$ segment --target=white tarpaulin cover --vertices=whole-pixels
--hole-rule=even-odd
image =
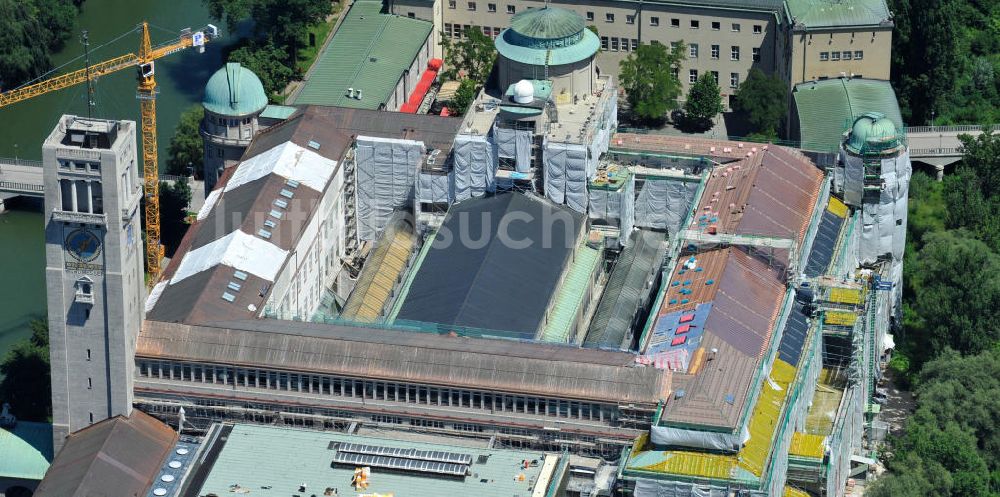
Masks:
[[[188,277],[222,264],[272,282],[288,256],[288,252],[265,240],[237,230],[185,254],[177,270],[171,279],[169,284],[174,284]]]
[[[681,224],[690,210],[698,184],[693,182],[682,181],[653,178],[647,178],[640,189],[635,206],[635,225],[640,227],[666,230],[671,237],[676,234]]]
[[[697,484],[674,481],[666,481],[641,478],[636,480],[635,488],[633,493],[634,497],[731,497],[729,488],[715,487],[703,484]],[[739,496],[754,497],[764,495],[763,493],[744,490]]]
[[[493,133],[493,140],[496,144],[497,148],[497,156],[503,158],[512,158],[516,160],[516,172],[528,172],[530,168],[531,149],[533,132],[529,130],[517,130],[499,127],[494,124]]]
[[[451,191],[451,183],[448,174],[436,174],[421,172],[419,175],[419,181],[417,187],[417,197],[419,202],[432,203],[444,203],[451,202],[454,196]]]
[[[556,204],[564,204],[578,212],[585,213],[587,208],[588,196],[587,192],[588,172],[588,149],[582,145],[554,142],[546,142],[543,150],[544,164],[544,188],[546,196]]]
[[[890,254],[895,261],[901,261],[904,253],[907,219],[908,188],[912,170],[908,153],[903,153],[899,157],[882,159],[881,166],[881,176],[883,184],[878,203],[866,203],[862,205],[861,223],[862,221],[861,240],[859,247],[859,260],[863,263],[873,263],[879,256]]]
[[[154,286],[151,291],[146,301],[144,308],[144,312],[149,313],[156,305],[165,288],[167,287],[168,281],[161,281]]]
[[[322,192],[333,174],[336,165],[336,161],[328,159],[312,151],[299,146],[292,142],[285,142],[241,163],[225,187],[227,192],[272,173],[300,183],[314,190]]]
[[[630,175],[628,181],[618,190],[613,191],[603,188],[589,188],[589,206],[588,213],[590,218],[596,220],[600,219],[619,227],[621,234],[619,240],[622,246],[626,245],[635,222],[635,175]]]
[[[196,219],[200,221],[206,218],[209,214],[220,196],[222,192],[222,189],[216,189],[211,192],[206,198],[202,207],[199,211]]]
[[[496,182],[497,158],[496,145],[483,136],[462,134],[455,137],[453,152],[453,168],[450,174],[455,203],[474,197],[482,197],[485,193],[495,191]]]
[[[412,206],[417,175],[425,150],[424,144],[419,141],[358,136],[356,150],[358,233],[360,240],[376,240],[395,210]]]
[[[651,426],[650,440],[654,445],[662,447],[680,447],[718,451],[729,453],[737,453],[749,439],[751,434],[745,427],[739,435],[728,433],[698,431],[662,426]]]

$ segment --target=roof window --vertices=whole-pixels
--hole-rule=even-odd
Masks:
[[[283,213],[279,211],[272,209],[269,213],[269,215],[275,218],[280,220],[283,216]]]
[[[291,179],[286,180],[286,185],[294,189],[298,187],[300,183],[298,181]]]
[[[241,288],[241,285],[238,283],[230,281],[227,286],[228,289],[238,292]]]
[[[223,299],[229,302],[234,302],[236,297],[232,294],[228,292],[223,292],[222,297]]]
[[[270,239],[272,235],[270,231],[267,230],[262,228],[256,233],[260,236],[265,239]]]
[[[266,219],[263,223],[265,227],[272,229],[276,227],[276,223],[270,219]]]
[[[285,200],[281,199],[277,199],[274,201],[274,205],[282,209],[287,208],[288,204]]]
[[[283,189],[280,191],[280,195],[287,198],[292,198],[294,194],[291,190]]]
[[[234,277],[242,281],[246,281],[246,280],[248,276],[245,272],[238,270],[234,272]]]

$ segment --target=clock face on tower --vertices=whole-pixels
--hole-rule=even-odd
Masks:
[[[86,229],[78,229],[73,231],[66,237],[64,245],[67,251],[76,259],[82,262],[89,262],[94,260],[100,255],[101,247],[101,242],[99,237],[94,233]]]

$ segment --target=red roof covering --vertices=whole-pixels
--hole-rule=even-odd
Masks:
[[[427,68],[421,77],[406,103],[401,106],[400,112],[407,113],[416,113],[422,103],[424,98],[437,77],[438,72],[442,65],[442,59],[432,59],[427,63]]]

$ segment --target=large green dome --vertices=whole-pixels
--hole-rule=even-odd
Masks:
[[[511,21],[511,29],[519,35],[537,40],[555,40],[573,37],[577,36],[585,27],[584,19],[578,14],[572,11],[562,8],[546,6],[547,7],[529,9],[514,16]]]
[[[894,123],[883,114],[875,112],[869,112],[856,119],[846,134],[845,148],[849,151],[856,154],[882,154],[892,152],[901,146],[900,135]]]
[[[262,110],[268,103],[267,95],[258,76],[248,69],[244,68],[238,63],[229,63],[214,73],[207,83],[202,104],[208,112],[229,116],[244,116],[256,113]]]

